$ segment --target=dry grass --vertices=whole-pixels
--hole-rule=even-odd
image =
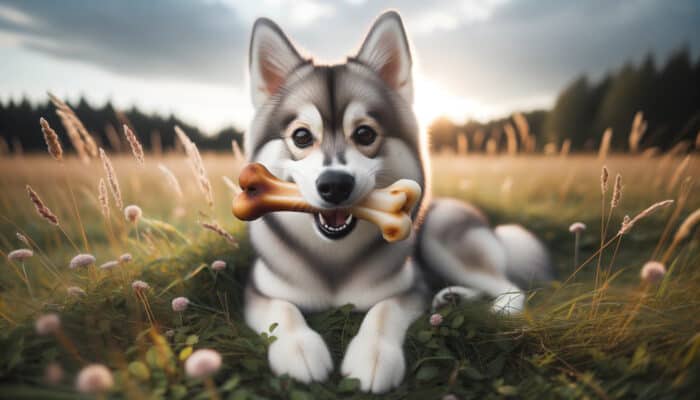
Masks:
[[[203,393],[203,384],[183,379],[180,356],[200,347],[214,347],[224,355],[224,368],[214,382],[222,397],[254,393],[270,398],[292,397],[329,399],[339,396],[361,397],[352,384],[336,376],[323,385],[305,386],[269,374],[265,353],[270,338],[248,331],[241,318],[242,289],[252,256],[240,223],[234,220],[228,208],[236,187],[227,177],[237,177],[240,161],[229,155],[198,154],[145,157],[142,167],[129,155],[105,155],[109,168],[86,168],[77,157],[64,155],[63,169],[47,156],[28,156],[21,159],[0,158],[0,255],[21,245],[36,252],[25,277],[15,265],[0,271],[0,325],[5,333],[0,339],[7,355],[18,350],[21,361],[8,368],[10,356],[0,357],[0,373],[5,381],[18,385],[30,397],[39,398],[56,389],[41,390],[43,368],[58,360],[72,376],[81,366],[76,357],[105,363],[120,376],[114,398],[148,398],[159,393],[174,399],[178,390],[188,399]],[[516,397],[597,398],[682,396],[692,386],[700,352],[700,321],[691,317],[700,311],[700,248],[694,229],[700,205],[697,189],[687,183],[700,172],[692,157],[678,173],[682,158],[606,155],[606,176],[601,177],[602,162],[593,155],[558,157],[524,154],[516,156],[436,156],[433,167],[434,193],[468,200],[483,208],[495,223],[519,222],[536,232],[551,250],[559,276],[557,283],[532,292],[530,309],[522,318],[504,319],[489,315],[480,305],[452,306],[440,311],[446,322],[439,328],[431,327],[425,315],[412,327],[407,340],[408,380],[387,398],[439,398],[450,391],[461,397],[496,398],[515,393]],[[323,334],[337,358],[361,320],[342,307],[310,318],[310,323]],[[129,251],[135,260],[107,270],[68,270],[68,263],[78,252],[69,240],[81,236],[84,230],[99,265]],[[30,325],[40,311],[58,311],[71,345],[33,335]],[[143,208],[143,216],[133,227],[123,219],[122,206],[103,202],[110,175],[120,177],[120,200]],[[644,286],[639,279],[639,268],[654,257],[657,243],[669,271],[659,286]],[[66,233],[48,228],[25,197],[26,183],[42,194],[41,204],[62,220]],[[573,221],[583,221],[589,228],[580,235],[580,254],[586,261],[571,267],[574,238],[567,230]],[[192,302],[186,313],[175,315],[170,307],[171,298],[185,294]],[[75,191],[82,223],[77,220],[70,192],[59,183],[68,176]],[[618,227],[627,213],[635,227],[621,236],[616,228],[605,231],[605,224]],[[201,171],[212,178],[208,196],[202,196]],[[208,265],[221,258],[229,265],[224,272],[214,272]],[[623,187],[620,179],[608,190],[610,173],[624,177],[624,196],[616,195]],[[668,184],[654,185],[658,175],[667,184],[676,173],[678,182],[667,195]],[[135,280],[147,281],[151,288],[135,292],[130,285]],[[66,296],[68,287],[83,287],[85,295]],[[665,198],[677,200],[669,212],[666,202],[649,207]],[[65,380],[58,392],[71,393],[71,382]],[[28,282],[38,300],[27,297]],[[168,174],[176,178],[181,189],[176,190]],[[593,260],[600,260],[600,271],[591,265]],[[661,240],[667,230],[671,243]]]

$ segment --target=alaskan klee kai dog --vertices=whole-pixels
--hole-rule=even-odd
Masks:
[[[317,65],[302,57],[278,26],[268,19],[259,19],[253,27],[249,61],[252,98],[256,112],[244,144],[248,161],[262,163],[281,179],[297,183],[306,201],[325,212],[315,215],[291,212],[274,212],[248,224],[251,241],[258,255],[246,291],[245,318],[250,327],[261,333],[272,324],[279,323],[268,356],[272,371],[305,382],[325,380],[334,368],[334,362],[321,336],[307,325],[302,312],[311,312],[352,303],[358,311],[367,311],[360,328],[346,350],[339,369],[343,375],[359,379],[362,390],[381,393],[401,384],[406,369],[402,346],[407,327],[427,309],[431,290],[445,288],[436,295],[433,306],[446,301],[452,293],[465,297],[482,294],[493,297],[495,312],[518,312],[524,307],[524,295],[520,288],[530,281],[547,279],[550,273],[548,255],[538,240],[522,227],[512,225],[490,228],[484,216],[477,209],[455,200],[428,200],[429,163],[426,138],[419,131],[413,111],[412,60],[402,21],[396,12],[386,12],[376,20],[356,55],[337,65]],[[409,238],[392,244],[385,241],[375,225],[353,217],[346,210],[376,188],[382,188],[404,177],[420,183],[424,196],[413,211],[414,229]]]

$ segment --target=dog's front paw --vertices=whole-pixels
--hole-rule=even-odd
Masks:
[[[270,365],[273,372],[278,375],[286,374],[299,381],[306,383],[313,381],[322,381],[326,379],[333,368],[332,358],[326,345],[319,334],[308,328],[305,328],[282,334],[269,346],[268,357]]]
[[[402,348],[400,344],[387,340],[381,340],[378,336],[360,334],[353,339],[347,349],[341,370],[343,375],[359,379],[362,390],[377,393],[383,393],[399,385],[403,379],[405,370],[405,362]]]

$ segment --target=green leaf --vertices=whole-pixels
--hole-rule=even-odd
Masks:
[[[134,361],[129,364],[127,368],[130,374],[136,378],[141,381],[147,381],[150,377],[150,371],[146,364],[140,361]]]
[[[199,341],[199,337],[196,335],[190,335],[186,338],[186,342],[185,342],[188,346],[192,346],[198,343]]]
[[[429,341],[432,338],[433,332],[429,330],[422,330],[424,331],[420,331],[417,336],[418,341],[425,343]]]
[[[360,386],[360,382],[359,379],[353,378],[348,378],[346,377],[341,380],[338,385],[338,390],[341,392],[347,393],[354,392],[358,390]]]
[[[451,326],[456,329],[460,327],[464,322],[465,319],[463,315],[457,315],[452,321]]]
[[[240,382],[240,376],[238,375],[234,375],[226,381],[224,383],[221,387],[221,391],[227,392],[232,390],[236,388]]]
[[[425,365],[420,368],[416,374],[416,379],[420,381],[427,381],[432,379],[438,376],[440,372],[438,368],[434,366],[429,365]]]
[[[297,390],[293,390],[290,394],[290,400],[313,400],[313,397],[307,392],[305,392]]]

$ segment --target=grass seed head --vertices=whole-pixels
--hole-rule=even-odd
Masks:
[[[113,260],[112,260],[104,263],[99,266],[100,269],[107,270],[112,269],[118,266],[119,266],[119,261]]]
[[[111,193],[115,201],[116,208],[122,209],[123,205],[122,196],[120,188],[112,162],[101,147],[98,152],[103,163],[103,167],[109,183]]]
[[[57,216],[46,206],[36,192],[28,185],[26,185],[26,189],[28,193],[29,198],[34,205],[37,212],[41,217],[50,223],[57,226],[59,225],[59,221]]]
[[[139,165],[144,165],[144,156],[143,147],[134,133],[128,126],[129,125],[124,124],[123,127],[124,133],[132,151],[132,153]]]
[[[674,237],[674,242],[679,242],[687,238],[691,233],[693,229],[700,221],[700,209],[697,209],[687,217],[680,226],[677,231]]]
[[[621,198],[622,190],[621,175],[618,173],[616,176],[614,186],[613,193],[611,201],[611,209],[615,209],[619,204]]]
[[[119,258],[119,262],[125,264],[131,262],[133,258],[131,254],[129,253],[123,253]]]
[[[51,156],[58,161],[61,161],[63,158],[63,152],[62,147],[57,134],[50,126],[47,120],[42,117],[40,119],[40,124],[48,150]]]

